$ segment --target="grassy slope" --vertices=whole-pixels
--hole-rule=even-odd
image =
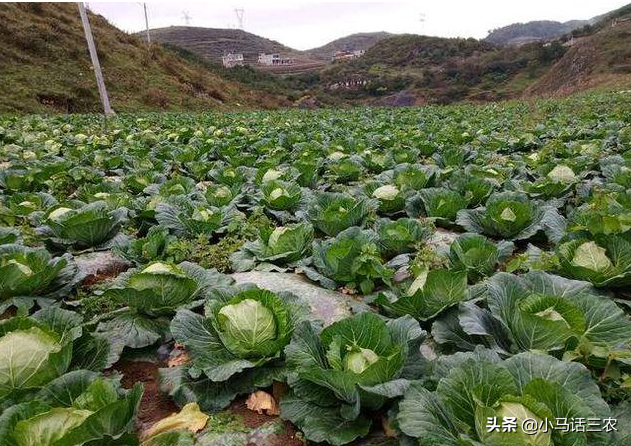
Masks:
[[[562,36],[589,23],[589,20],[575,20],[562,23],[562,22],[543,20],[539,21],[533,21],[525,23],[516,23],[500,28],[492,30],[484,40],[490,43],[503,45],[518,44],[525,41],[554,39]]]
[[[0,70],[2,77],[0,84],[0,112],[100,112],[100,103],[79,17],[75,3],[0,3]],[[150,50],[136,37],[125,33],[111,26],[104,18],[90,14],[90,20],[112,105],[116,111],[199,111],[211,109],[256,108],[269,108],[288,104],[286,100],[257,90],[237,82],[226,80],[197,64],[190,63],[174,53],[156,45]]]
[[[604,86],[631,85],[631,22],[626,22],[613,28],[609,27],[604,28],[592,36],[578,41],[565,55],[562,59],[524,92],[526,96],[541,96],[545,97],[564,96],[595,87]]]
[[[305,51],[304,53],[316,59],[329,61],[336,51],[366,50],[380,41],[393,36],[394,35],[386,32],[371,32],[369,33],[358,33],[343,37],[330,42],[322,46]]]
[[[259,53],[279,53],[297,58],[305,58],[301,53],[278,42],[255,35],[239,29],[223,29],[181,26],[173,26],[149,30],[151,35],[156,41],[180,47],[197,54],[214,63],[221,63],[221,57],[226,52],[234,52],[243,53],[246,63],[257,63]],[[144,37],[144,33],[140,33],[140,37]]]

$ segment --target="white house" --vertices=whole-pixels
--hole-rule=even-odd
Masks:
[[[365,54],[365,50],[361,49],[359,50],[351,50],[353,51],[341,50],[337,51],[333,54],[332,59],[333,61],[342,60],[350,60],[358,58],[364,55]]]
[[[278,53],[272,54],[260,53],[258,57],[258,63],[261,65],[272,66],[293,65],[295,60],[291,58],[283,57]]]
[[[244,58],[242,53],[226,53],[222,58],[223,66],[227,68],[231,68],[237,66],[244,66]]]

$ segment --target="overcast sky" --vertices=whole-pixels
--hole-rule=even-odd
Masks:
[[[221,28],[234,28],[237,24],[235,8],[245,9],[244,26],[245,30],[280,42],[290,47],[302,50],[319,46],[337,38],[359,32],[386,31],[393,33],[413,33],[447,37],[469,37],[482,38],[487,35],[488,30],[513,23],[545,19],[563,21],[575,19],[587,19],[625,5],[629,0],[532,0],[516,2],[507,0],[426,0],[403,2],[318,2],[297,0],[235,1],[221,1],[200,2],[148,2],[148,11],[150,28],[184,24],[183,10],[191,16],[190,26]],[[121,2],[89,2],[90,9],[105,16],[111,23],[128,32],[144,30],[144,20],[141,3]]]

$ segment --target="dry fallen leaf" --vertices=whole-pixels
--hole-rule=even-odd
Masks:
[[[188,354],[189,353],[184,352],[182,353],[169,359],[167,364],[169,368],[183,365],[189,362],[190,358]]]
[[[205,427],[209,418],[205,413],[201,412],[197,403],[189,403],[183,407],[179,413],[175,413],[157,422],[141,435],[144,442],[157,435],[166,432],[182,429],[186,429],[193,433],[197,433]]]
[[[276,401],[269,393],[262,391],[256,391],[249,396],[246,402],[246,405],[249,410],[255,411],[261,415],[264,411],[267,415],[276,416],[280,414],[278,405]]]

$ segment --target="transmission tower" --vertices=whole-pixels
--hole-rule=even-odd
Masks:
[[[426,14],[424,13],[420,13],[419,17],[419,21],[421,24],[421,30],[423,29],[426,21]]]
[[[235,8],[234,10],[236,15],[238,24],[238,28],[242,30],[244,29],[244,14],[245,12],[243,8]]]
[[[188,27],[192,18],[188,13],[187,11],[183,11],[183,18],[185,22],[185,23]]]

